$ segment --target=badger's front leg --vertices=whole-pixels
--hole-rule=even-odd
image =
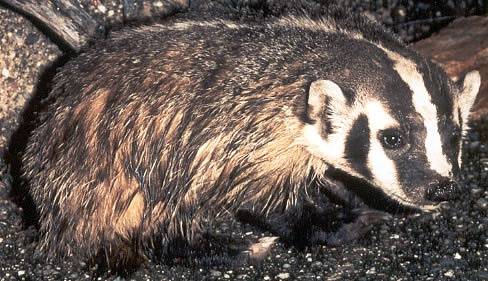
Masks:
[[[324,244],[332,246],[336,246],[357,240],[369,232],[374,224],[382,221],[389,220],[392,216],[385,212],[367,208],[363,209],[357,209],[352,211],[356,216],[352,222],[343,224],[336,230],[332,232],[321,231],[315,231],[309,238],[311,244]]]
[[[391,215],[386,212],[370,208],[355,194],[349,190],[340,182],[335,181],[322,186],[322,193],[326,194],[333,201],[344,206],[344,208],[352,220],[350,222],[344,223],[336,230],[332,232],[316,231],[309,240],[313,243],[325,244],[335,246],[347,243],[358,239],[365,235],[371,229],[374,224],[391,219]]]
[[[333,185],[325,190],[319,190],[309,191],[306,196],[302,196],[296,205],[283,212],[275,212],[271,213],[266,216],[256,214],[247,209],[240,210],[236,215],[239,220],[265,229],[280,237],[284,242],[300,246],[315,245],[313,244],[339,245],[356,240],[368,232],[375,223],[389,219],[392,216],[385,212],[372,209],[368,207],[355,195],[340,185]],[[342,207],[337,207],[338,203]]]

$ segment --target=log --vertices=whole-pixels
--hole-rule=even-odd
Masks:
[[[433,36],[415,43],[412,47],[423,55],[431,58],[442,66],[448,74],[455,80],[461,79],[469,70],[479,70],[481,77],[481,85],[480,90],[473,108],[471,117],[474,119],[479,119],[484,116],[488,116],[488,17],[478,16],[457,19],[448,26]]]
[[[72,50],[76,52],[91,39],[104,35],[104,27],[95,20],[85,11],[82,8],[77,0],[0,0],[0,4],[3,4],[26,16],[35,23],[46,29],[50,33],[55,36],[55,41],[60,40]]]

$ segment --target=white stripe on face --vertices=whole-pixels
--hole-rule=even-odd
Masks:
[[[377,101],[368,101],[365,108],[369,123],[370,131],[370,150],[368,154],[368,167],[370,170],[376,185],[380,187],[387,194],[401,201],[409,201],[398,181],[398,177],[396,167],[393,160],[387,156],[382,145],[377,137],[379,131],[389,128],[398,127],[398,122],[389,114],[381,103]]]
[[[437,111],[425,86],[422,75],[418,71],[415,63],[403,57],[384,48],[381,48],[385,51],[389,58],[395,62],[394,68],[398,73],[403,81],[407,84],[412,92],[412,100],[416,111],[422,116],[427,133],[425,141],[425,149],[430,166],[431,169],[443,176],[449,177],[452,170],[452,166],[448,161],[446,156],[442,150],[442,146],[441,137],[439,133],[437,122]]]

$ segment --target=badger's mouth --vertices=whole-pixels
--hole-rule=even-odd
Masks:
[[[399,204],[407,206],[407,207],[426,212],[431,212],[436,210],[439,208],[440,204],[424,204],[416,202],[411,201],[407,199],[394,194],[383,191],[390,198],[394,200]]]
[[[376,185],[372,182],[363,178],[353,176],[339,169],[330,168],[327,172],[327,178],[332,179],[336,185],[340,182],[340,187],[350,191],[369,207],[394,213],[403,212],[411,213],[412,212],[431,212],[436,210],[439,208],[439,204],[426,200],[416,201],[405,196],[402,196],[390,190],[386,190]]]

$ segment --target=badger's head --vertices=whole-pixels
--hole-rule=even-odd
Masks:
[[[356,178],[360,178],[380,190],[390,198],[404,205],[422,209],[431,209],[434,202],[445,201],[458,189],[460,168],[462,135],[466,130],[468,116],[477,94],[480,84],[480,77],[477,71],[470,72],[458,83],[453,83],[438,66],[418,57],[414,60],[383,49],[382,54],[372,55],[366,61],[358,61],[361,65],[339,69],[333,75],[311,82],[307,100],[307,114],[310,121],[304,128],[303,134],[308,150],[332,166]]]

